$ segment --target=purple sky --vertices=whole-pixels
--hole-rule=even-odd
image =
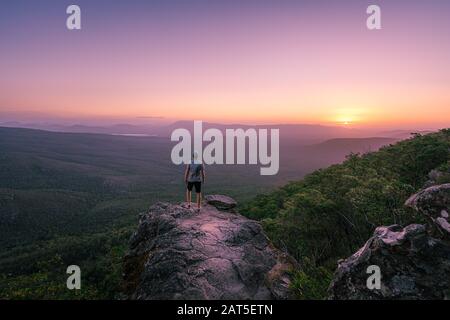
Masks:
[[[109,119],[114,121],[155,116],[167,119],[198,119],[206,121],[272,123],[277,122],[335,124],[347,123],[354,126],[417,127],[441,127],[450,124],[450,1],[231,1],[101,1],[19,1],[2,4],[0,15],[1,58],[0,63],[0,119],[23,118]],[[65,26],[66,6],[77,3],[82,9],[82,31],[68,31]],[[366,9],[369,4],[378,4],[382,10],[382,31],[369,31],[366,27]]]

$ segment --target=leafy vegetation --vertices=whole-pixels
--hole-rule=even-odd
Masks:
[[[121,262],[132,231],[136,228],[139,213],[143,212],[155,201],[179,201],[184,198],[183,168],[175,166],[169,161],[171,145],[167,139],[152,137],[129,137],[89,134],[73,134],[11,128],[0,128],[0,299],[112,299],[118,297],[121,278]],[[207,192],[224,192],[242,201],[268,189],[274,181],[266,181],[257,174],[258,168],[241,167],[220,169],[208,168]],[[66,289],[66,267],[73,264],[80,266],[82,274],[82,291],[71,291]],[[229,173],[236,169],[234,176]]]
[[[424,185],[428,178],[427,174],[433,169],[448,170],[450,157],[450,130],[442,130],[438,133],[426,135],[416,135],[412,138],[367,154],[350,154],[342,164],[331,166],[308,175],[302,181],[292,182],[269,194],[258,196],[246,205],[242,212],[252,218],[261,220],[270,237],[279,247],[283,248],[296,257],[302,266],[302,270],[297,276],[293,286],[299,298],[321,298],[325,296],[331,273],[336,267],[337,260],[347,257],[364,244],[378,225],[405,224],[421,222],[423,218],[404,206],[405,200],[413,193]],[[440,175],[440,183],[444,182],[445,175]]]
[[[72,237],[57,237],[49,241],[39,242],[23,247],[17,247],[11,250],[4,252],[0,255],[1,264],[0,283],[0,298],[5,299],[111,299],[117,298],[120,291],[120,282],[122,271],[122,259],[127,246],[127,241],[131,234],[131,228],[124,228],[103,233]],[[66,271],[67,267],[72,264],[79,265],[82,271],[82,290],[67,290],[66,285],[67,276]]]
[[[85,134],[68,134],[22,129],[0,129],[0,299],[112,299],[120,297],[121,262],[131,234],[135,229],[139,214],[155,201],[178,201],[183,198],[182,169],[169,164],[170,144],[160,138],[138,138]],[[335,267],[337,259],[346,257],[367,240],[376,226],[383,224],[417,222],[421,219],[403,207],[404,200],[424,183],[430,170],[435,169],[448,172],[449,129],[439,133],[416,137],[373,153],[363,155],[351,154],[344,163],[314,172],[300,181],[290,183],[270,193],[253,198],[256,194],[269,191],[291,179],[299,179],[305,171],[311,171],[319,158],[321,167],[334,152],[310,148],[282,151],[281,174],[272,180],[259,176],[259,169],[246,166],[207,168],[206,193],[223,193],[236,198],[240,202],[249,201],[239,210],[252,218],[261,220],[269,235],[279,247],[286,249],[302,263],[302,270],[298,272],[293,288],[301,299],[317,299],[323,297]],[[79,265],[82,271],[82,291],[66,290],[66,267],[72,264]],[[439,182],[449,181],[448,175],[440,174]]]

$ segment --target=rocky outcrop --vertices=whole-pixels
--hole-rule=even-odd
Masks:
[[[261,228],[260,224],[237,214],[222,211],[211,205],[207,204],[198,212],[183,205],[173,205],[166,203],[158,203],[151,207],[147,213],[141,215],[138,228],[132,237],[129,251],[124,259],[124,289],[129,299],[289,299],[290,295],[291,272],[297,267],[294,259],[273,247]]]
[[[350,257],[340,261],[333,281],[329,290],[331,299],[450,299],[450,251],[448,214],[450,206],[450,184],[444,184],[428,188],[419,192],[406,201],[406,205],[411,207],[428,217],[429,223],[424,225],[414,224],[403,228],[397,225],[386,227],[378,227],[363,247]],[[379,267],[381,278],[381,288],[369,289],[367,283],[369,276],[368,269],[370,265]]]

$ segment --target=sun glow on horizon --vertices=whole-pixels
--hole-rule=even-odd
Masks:
[[[356,113],[353,109],[353,112],[349,112],[349,110],[347,110],[335,117],[334,122],[337,123],[339,125],[348,126],[356,124],[358,122],[360,122],[361,118],[360,116],[355,116]],[[357,112],[361,113],[361,110]]]

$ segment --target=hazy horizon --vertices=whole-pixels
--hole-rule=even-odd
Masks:
[[[437,123],[430,125],[417,123],[417,124],[370,125],[358,123],[311,122],[303,121],[294,122],[292,121],[281,122],[271,121],[261,121],[248,119],[224,120],[209,121],[204,119],[190,118],[168,118],[160,116],[115,117],[96,117],[88,116],[82,117],[60,116],[56,116],[39,112],[9,113],[0,110],[0,124],[16,123],[24,125],[33,124],[63,126],[93,126],[106,127],[118,125],[145,126],[153,126],[157,127],[164,126],[168,126],[180,122],[191,122],[200,120],[206,123],[224,125],[265,126],[275,126],[279,125],[294,126],[314,126],[331,127],[360,130],[371,132],[391,131],[402,130],[418,130],[422,131],[443,129],[449,126],[447,122]]]
[[[139,127],[143,126],[154,127],[170,126],[179,122],[191,122],[202,119],[169,118],[159,117],[112,118],[94,118],[90,117],[80,118],[62,118],[47,116],[7,116],[0,114],[0,126],[7,124],[30,125],[36,125],[61,126],[65,127],[74,126],[101,127],[109,127],[121,125],[127,125]],[[246,120],[236,120],[234,121],[203,121],[206,123],[222,125],[264,126],[313,126],[330,127],[360,130],[375,133],[385,131],[412,131],[416,130],[423,131],[433,131],[449,127],[448,124],[422,125],[403,125],[381,126],[365,126],[353,123],[351,124],[303,122],[266,122]]]

